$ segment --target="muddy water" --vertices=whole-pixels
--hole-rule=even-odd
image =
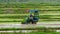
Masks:
[[[37,27],[41,26],[48,27],[60,27],[60,22],[39,22],[36,24],[31,25],[33,24],[14,24],[16,23],[10,24],[7,23],[3,24],[1,22],[0,27],[1,28],[26,28]]]
[[[0,31],[1,32],[24,32],[25,33],[35,31],[36,32],[38,30],[13,30],[15,31],[12,30],[10,31]]]

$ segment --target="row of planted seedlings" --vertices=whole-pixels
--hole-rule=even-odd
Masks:
[[[31,7],[29,8],[34,7],[32,8],[37,7],[39,7],[42,6],[40,7],[45,6],[43,7],[49,6],[47,7],[52,6],[60,6],[58,5],[51,5],[42,3],[38,4],[30,3],[19,3],[15,2],[17,3],[0,3],[0,8],[22,8]]]
[[[40,33],[38,32],[43,33],[49,33],[47,32],[53,33],[54,32],[55,34],[56,30],[60,30],[60,28],[54,28],[48,27],[50,28],[43,27],[39,27],[37,28],[4,28],[0,29],[0,33],[7,33],[14,34],[14,33],[17,34],[22,33],[20,34],[25,34],[30,33],[28,34],[32,33],[30,34],[35,33]],[[5,31],[6,32],[1,32],[1,31]],[[11,32],[12,33],[10,33],[10,32]]]
[[[16,16],[17,15],[13,16],[0,16],[0,22],[20,22],[25,20],[25,18],[29,17],[25,15],[26,16],[20,16],[22,15]],[[59,16],[56,18],[51,18],[53,17],[49,15],[47,16],[48,15],[41,16],[43,15],[39,16],[39,22],[42,21],[60,21],[60,18],[57,18],[60,17],[60,16]]]

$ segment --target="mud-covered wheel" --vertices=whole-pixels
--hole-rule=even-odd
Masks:
[[[36,24],[36,22],[33,23]]]
[[[34,22],[33,20],[32,24],[36,24],[35,20]]]
[[[36,22],[32,23],[35,24],[36,24]]]

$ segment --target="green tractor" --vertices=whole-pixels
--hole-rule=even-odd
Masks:
[[[22,21],[22,24],[36,24],[38,22],[39,18],[39,11],[37,10],[29,10],[30,15]]]

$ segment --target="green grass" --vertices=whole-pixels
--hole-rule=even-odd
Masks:
[[[0,22],[20,22],[24,20],[22,19],[24,19],[30,14],[0,14]],[[40,17],[38,18],[40,18],[39,22],[44,21],[60,21],[60,15],[40,15]]]
[[[5,19],[23,19],[29,16],[29,14],[0,14],[0,18]],[[39,18],[42,19],[60,19],[60,15],[40,15],[39,13]]]
[[[43,31],[41,30],[46,31],[44,30],[49,31],[51,31],[49,30],[54,31],[60,29],[60,27],[51,27],[47,28],[43,26],[39,26],[37,27],[33,27],[27,28],[29,27],[23,28],[0,28],[0,31],[4,31],[11,30],[38,30],[41,31],[39,30]]]
[[[16,3],[18,4],[0,4],[0,8],[8,8],[6,9],[10,8],[14,8],[12,9],[18,8],[16,9],[20,8],[25,9],[30,8],[28,9],[33,9],[36,8],[34,9],[44,10],[48,10],[46,9],[51,10],[59,10],[60,8],[60,6],[51,6],[47,5],[47,6],[39,4],[22,4]]]
[[[29,32],[31,33],[27,33],[30,34],[60,34],[60,32]]]
[[[39,17],[40,16],[39,18],[42,19],[38,21],[60,21],[60,14],[59,16],[60,13],[60,6],[56,5],[58,6],[54,5],[56,6],[50,5],[49,4],[47,5],[42,3],[38,4],[32,4],[28,3],[30,4],[26,3],[28,4],[23,3],[25,4],[18,3],[14,4],[10,4],[6,3],[7,4],[3,3],[0,3],[0,22],[19,22],[24,21],[19,19],[24,19],[25,18],[30,14],[25,12],[27,8],[30,9],[34,9],[35,8],[37,10],[42,10],[38,13],[40,13]],[[54,12],[55,15],[53,15]],[[56,15],[57,13],[58,15],[58,16]],[[59,20],[54,20],[57,19]],[[42,14],[43,14],[43,15],[42,16]]]
[[[60,32],[32,32],[28,33],[30,32],[25,33],[19,32],[18,33],[14,32],[12,33],[4,32],[0,34],[60,34]]]
[[[43,26],[39,26],[37,27],[31,27],[27,28],[29,27],[23,28],[0,28],[1,31],[8,30],[48,30],[48,32],[50,28],[53,32],[52,28],[53,29],[59,29],[60,27],[51,27],[47,28]]]
[[[20,33],[13,32],[15,33],[10,33],[4,32],[6,33],[0,33],[3,34],[60,34],[60,32],[35,32],[26,33],[18,32]]]
[[[41,10],[41,12],[39,12],[40,14],[44,14],[44,15],[40,15],[40,18],[41,20],[39,20],[40,23],[42,21],[43,22],[43,21],[60,21],[60,15],[57,16],[57,15],[47,15],[50,14],[50,13],[53,14],[54,13],[54,14],[60,13],[60,5],[57,5],[57,6],[56,5],[54,6],[55,5],[43,4],[42,2],[41,4],[4,4],[2,3],[2,4],[0,4],[0,23],[3,23],[4,22],[4,23],[17,23],[17,22],[20,22],[23,21],[23,20],[26,16],[28,16],[29,13],[26,14],[25,12],[28,7],[29,9],[34,9],[35,8],[36,10]],[[5,33],[0,33],[0,34],[60,34],[60,32],[41,32],[41,31],[38,31],[39,32],[21,33],[20,31],[19,33],[14,32],[14,33],[7,33],[6,31]],[[35,29],[32,28],[19,28],[17,29],[17,28],[2,28],[2,29],[0,29],[0,30],[22,30],[25,29],[25,30],[35,30],[35,29],[41,30],[44,29],[45,27],[39,27],[39,28],[35,28]],[[52,17],[55,17],[54,20],[52,19]],[[10,13],[10,10],[12,11],[12,13]],[[55,20],[55,19],[58,19],[58,20]],[[47,14],[45,15],[45,14]],[[9,12],[8,12],[9,11]],[[59,12],[58,11],[59,11]],[[57,17],[57,18],[56,18]],[[47,22],[48,23],[48,22]]]

